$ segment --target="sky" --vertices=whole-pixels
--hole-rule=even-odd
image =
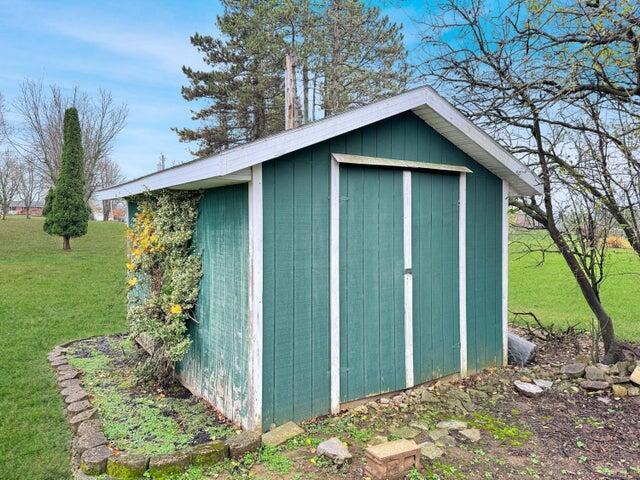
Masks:
[[[11,113],[11,103],[16,97],[20,84],[26,79],[57,85],[67,92],[76,86],[88,93],[94,93],[99,89],[110,90],[116,102],[128,105],[129,114],[125,128],[116,140],[112,156],[120,166],[126,178],[134,178],[154,171],[160,154],[164,153],[170,164],[191,160],[190,144],[180,143],[171,128],[192,125],[190,110],[193,106],[181,97],[180,88],[187,82],[180,68],[184,65],[195,67],[203,66],[201,58],[188,39],[193,33],[216,34],[215,18],[222,10],[219,2],[199,0],[180,1],[158,0],[104,1],[87,2],[64,0],[49,1],[35,0],[0,0],[0,90],[9,105],[9,120],[17,121]],[[414,50],[417,39],[415,19],[421,16],[421,2],[414,0],[381,0],[374,2],[394,21],[403,23],[407,49]]]

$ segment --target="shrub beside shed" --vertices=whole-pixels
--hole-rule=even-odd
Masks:
[[[506,362],[507,318],[507,196],[538,194],[539,179],[430,88],[424,87],[245,145],[100,191],[100,198],[126,198],[141,192],[166,188],[203,190],[194,242],[202,255],[203,275],[195,322],[189,324],[192,347],[178,368],[185,386],[220,409],[227,417],[249,429],[268,429],[269,425],[305,419],[332,412],[355,400],[409,387],[451,374],[463,375]],[[136,204],[129,203],[130,216]]]

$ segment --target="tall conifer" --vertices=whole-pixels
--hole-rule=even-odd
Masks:
[[[63,237],[63,250],[70,250],[70,238],[78,237],[86,234],[88,225],[89,211],[84,199],[85,182],[80,124],[77,109],[70,108],[65,111],[64,122],[64,131],[61,164],[60,174],[54,186],[50,190],[46,199],[44,231],[49,234]]]

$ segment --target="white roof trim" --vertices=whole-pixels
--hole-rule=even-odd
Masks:
[[[224,151],[216,155],[199,159],[114,186],[97,192],[96,197],[100,200],[130,196],[149,190],[156,190],[164,188],[192,188],[196,185],[203,185],[203,180],[211,180],[216,186],[247,181],[232,175],[247,168],[382,120],[406,111],[412,110],[430,125],[462,150],[499,177],[509,182],[514,192],[520,195],[539,195],[540,180],[514,157],[470,121],[430,87],[423,87],[337,115]]]

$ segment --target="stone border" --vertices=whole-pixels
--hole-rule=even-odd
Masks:
[[[153,479],[160,480],[182,472],[192,465],[203,466],[213,465],[229,457],[237,458],[248,452],[257,450],[262,444],[261,433],[244,431],[223,441],[217,440],[195,446],[186,451],[177,451],[170,454],[153,456],[130,454],[126,452],[113,453],[103,432],[100,420],[88,394],[81,385],[81,372],[71,366],[66,359],[68,347],[80,341],[103,337],[94,336],[57,345],[47,356],[48,362],[55,371],[58,388],[64,400],[66,416],[74,436],[72,444],[72,462],[75,479],[90,479],[105,473],[110,477],[116,479],[130,479],[143,478],[145,473]]]

